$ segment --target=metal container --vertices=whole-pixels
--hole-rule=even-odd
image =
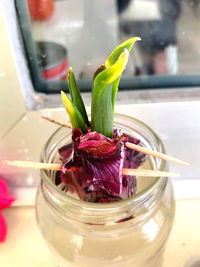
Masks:
[[[41,76],[47,80],[64,80],[67,78],[68,68],[68,64],[67,49],[63,46],[60,44],[52,42],[41,41],[37,42],[36,41],[36,46],[38,59],[41,70]]]

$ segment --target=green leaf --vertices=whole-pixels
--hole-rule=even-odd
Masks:
[[[114,109],[116,96],[121,75],[127,63],[128,59],[129,52],[130,52],[134,43],[141,39],[138,37],[128,39],[128,40],[122,43],[115,49],[113,51],[106,60],[105,65],[102,65],[96,72],[94,76],[93,82],[92,93],[91,124],[92,130],[102,133],[106,136],[111,137],[113,131]]]
[[[139,37],[133,37],[135,38],[131,38],[122,43],[116,48],[113,51],[109,56],[106,61],[105,63],[106,67],[108,67],[115,63],[118,57],[123,50],[124,49],[126,48],[130,54],[130,52],[133,46],[136,41],[140,41],[142,39]],[[112,101],[113,119],[114,117],[114,111],[115,101],[118,89],[118,87],[120,80],[121,77],[118,77],[113,83],[113,88]]]
[[[73,103],[66,94],[62,91],[61,92],[62,100],[68,114],[73,129],[81,129],[85,134],[86,130],[85,122],[81,114],[74,104]]]
[[[78,87],[75,78],[74,73],[72,68],[70,66],[68,74],[68,84],[69,90],[71,97],[71,99],[73,103],[79,111],[81,114],[84,120],[86,125],[89,126],[89,123],[88,118],[84,104]]]
[[[130,52],[135,42],[141,40],[141,38],[139,37],[133,37],[135,38],[131,38],[122,43],[116,48],[114,49],[107,59],[105,63],[105,65],[107,68],[111,66],[115,63],[119,56],[124,50],[126,48],[130,54]]]
[[[92,96],[92,101],[99,97],[101,94],[105,86],[111,83],[121,75],[128,61],[128,52],[125,48],[124,50],[119,56],[116,62],[111,66],[102,71],[97,74],[93,81]]]
[[[103,134],[103,135],[111,138],[112,137],[113,127],[113,121],[112,116],[108,116],[108,114],[112,114],[112,86],[113,85],[109,84],[105,86],[104,89],[101,94],[100,97],[97,98],[97,101],[95,101],[95,108],[93,105],[93,110],[92,117],[98,118],[99,119],[92,120],[91,126],[92,130]]]
[[[126,48],[119,56],[115,63],[110,67],[102,71],[97,74],[93,81],[92,96],[92,100],[91,121],[91,125],[92,131],[96,131],[101,133],[108,137],[112,137],[113,125],[113,107],[112,103],[113,99],[112,94],[113,96],[113,86],[112,82],[120,77],[127,63],[128,59],[128,52]]]
[[[112,84],[112,116],[114,120],[114,115],[115,101],[118,89],[118,87],[120,80],[121,76],[119,76]]]

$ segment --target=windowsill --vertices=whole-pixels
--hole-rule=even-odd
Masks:
[[[143,104],[158,103],[177,102],[200,101],[200,88],[194,87],[189,88],[178,88],[158,89],[150,90],[152,89],[144,90],[128,90],[118,91],[116,99],[116,105],[135,104]],[[62,107],[61,99],[60,94],[48,94],[32,92],[28,97],[27,101],[27,105],[28,109],[33,110],[48,108],[57,108]],[[88,93],[82,93],[83,100],[86,106],[91,106],[91,92]]]

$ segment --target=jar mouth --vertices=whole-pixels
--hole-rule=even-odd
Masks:
[[[146,199],[148,195],[151,195],[156,188],[160,188],[164,187],[167,181],[168,177],[158,177],[143,190],[137,193],[133,196],[123,200],[113,202],[105,203],[97,203],[84,201],[73,197],[67,194],[58,188],[53,181],[49,178],[52,171],[44,170],[41,169],[40,171],[43,181],[47,188],[47,190],[55,195],[60,201],[70,203],[78,207],[79,206],[83,207],[87,210],[91,209],[104,210],[114,209],[120,207],[129,205],[133,205],[133,203],[137,203],[137,204],[141,203]],[[137,124],[136,136],[140,129],[146,130],[150,136],[153,136],[154,140],[157,144],[159,148],[159,152],[165,153],[164,145],[156,133],[147,125],[141,121],[135,118],[125,115],[119,114],[115,114],[114,124],[117,124],[128,129],[131,127],[127,123],[127,121],[131,121],[133,123]],[[47,156],[47,154],[52,152],[58,144],[58,142],[55,142],[56,137],[64,127],[59,127],[50,137],[44,147],[41,154],[41,162],[45,162],[49,163],[52,162]],[[157,169],[158,171],[162,171],[166,170],[166,161],[159,159],[159,166]],[[61,135],[63,139],[71,134],[71,130],[65,128],[66,133],[65,136]]]

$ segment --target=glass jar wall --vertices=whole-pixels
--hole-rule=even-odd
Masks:
[[[146,266],[150,267],[161,266],[163,251],[173,223],[175,205],[172,186],[170,181],[167,177],[161,178],[138,177],[138,187],[136,195],[126,200],[110,203],[94,203],[82,201],[76,199],[59,189],[53,182],[55,175],[52,171],[41,171],[41,183],[38,189],[36,204],[36,211],[38,224],[42,234],[52,252],[54,259],[58,267],[73,266],[89,267],[98,266],[106,266],[127,267],[132,266],[141,267]],[[123,132],[141,140],[142,144],[146,147],[160,152],[164,152],[164,148],[159,138],[148,126],[137,120],[126,116],[115,115],[115,126],[122,129]],[[49,162],[59,162],[58,148],[71,141],[71,132],[64,128],[59,128],[48,141],[42,154],[42,161]],[[148,157],[145,163],[142,167],[147,169],[166,170],[166,163],[160,159]]]

